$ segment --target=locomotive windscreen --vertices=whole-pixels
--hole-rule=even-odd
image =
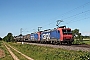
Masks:
[[[71,29],[63,29],[62,32],[63,30],[63,34],[72,34]]]

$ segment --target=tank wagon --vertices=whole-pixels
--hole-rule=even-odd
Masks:
[[[26,41],[30,41],[30,34],[26,34],[28,35],[22,35],[14,36],[14,40],[19,42]]]
[[[30,41],[30,34],[26,34],[28,35],[24,35],[24,41]]]

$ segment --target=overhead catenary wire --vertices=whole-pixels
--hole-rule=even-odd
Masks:
[[[74,20],[78,15],[82,15],[88,12],[90,12],[90,10],[86,10],[88,11],[83,11],[77,14],[71,16],[63,19],[63,20],[68,19],[75,17],[75,18],[70,20],[70,22],[68,20],[67,24],[69,22],[69,23]],[[82,16],[82,18],[83,18],[83,17]]]
[[[87,11],[83,11],[74,15],[64,18],[65,19],[67,19],[78,15],[83,14],[90,11],[90,10],[85,10]]]
[[[71,21],[65,24],[67,24],[74,23],[79,21],[89,19],[90,17],[84,17],[86,18],[75,20]]]
[[[88,12],[90,12],[90,10],[82,11],[80,11],[80,12],[67,17],[64,17],[65,15],[70,14],[70,13],[82,8],[84,8],[90,4],[90,1],[82,5],[78,6],[75,8],[62,14],[58,16],[57,17],[58,17],[65,22],[62,23],[66,22],[64,23],[67,24],[73,23],[73,22],[78,20],[79,19],[74,20],[73,18],[73,20],[70,18],[76,17],[80,15],[84,14]],[[50,23],[46,23],[44,22],[46,24],[41,24],[41,27],[45,28],[45,27],[53,25],[54,26],[55,25],[56,27],[56,23],[53,22],[52,19],[56,19],[56,17],[51,19],[47,21]],[[68,21],[67,22],[64,20],[68,19]],[[83,19],[86,18],[85,16]],[[56,22],[57,20],[54,21]],[[60,17],[61,15],[61,19]]]
[[[70,12],[72,12],[81,8],[83,8],[86,7],[87,5],[90,4],[90,1],[69,11],[67,11],[67,12],[60,15],[61,16],[63,17],[64,15],[69,14]],[[69,19],[76,16],[83,14],[90,11],[90,10],[82,11],[78,13],[70,16],[68,17],[62,18],[62,20]],[[47,24],[48,27],[50,25],[52,24],[53,25],[53,22],[51,22],[49,24]],[[70,21],[73,21],[73,20],[70,20]],[[68,24],[69,22],[67,22]],[[46,25],[43,25],[46,26]],[[66,22],[64,21],[64,22]],[[69,21],[69,20],[68,20]]]
[[[90,1],[86,3],[73,9],[62,14],[61,15],[62,17],[67,14],[76,10],[84,7],[89,4],[90,4]]]
[[[75,19],[71,19],[71,18],[75,17],[75,18],[79,17],[81,14],[81,16],[85,14],[85,13],[89,14],[86,12],[90,12],[90,9],[87,10],[86,8],[86,11],[80,11],[79,13],[72,15],[68,17],[63,18],[63,20],[69,19],[68,20],[66,23],[67,24],[68,23],[69,24],[75,22],[74,20],[75,20]],[[75,8],[75,10],[82,7],[83,8],[85,8],[86,5],[90,4],[90,2],[85,3],[84,5],[78,6],[80,7]],[[80,20],[76,19],[76,20],[77,21],[77,20],[80,21],[84,19],[84,21],[87,17],[83,16],[85,17],[80,17],[83,18],[83,19]],[[74,12],[74,9],[73,10]],[[72,10],[71,9],[71,11],[72,11]]]

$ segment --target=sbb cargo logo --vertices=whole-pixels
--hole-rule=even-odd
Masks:
[[[50,39],[50,33],[47,33],[42,35],[42,39],[48,39],[46,40]]]

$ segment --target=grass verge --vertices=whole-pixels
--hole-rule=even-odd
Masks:
[[[13,60],[12,56],[10,54],[4,45],[2,41],[0,41],[0,49],[2,49],[4,51],[5,55],[4,57],[0,58],[0,60]]]
[[[17,52],[7,45],[14,54],[21,60],[28,60],[26,58],[21,55],[21,54]]]
[[[90,45],[90,40],[84,40],[83,43]]]
[[[90,40],[74,40],[73,44],[85,44],[90,45]]]
[[[58,48],[54,48],[41,46],[32,45],[26,44],[21,44],[13,43],[9,43],[9,44],[24,54],[36,60],[78,60],[87,59],[85,60],[90,59],[90,52],[74,51],[70,50],[66,50]]]

